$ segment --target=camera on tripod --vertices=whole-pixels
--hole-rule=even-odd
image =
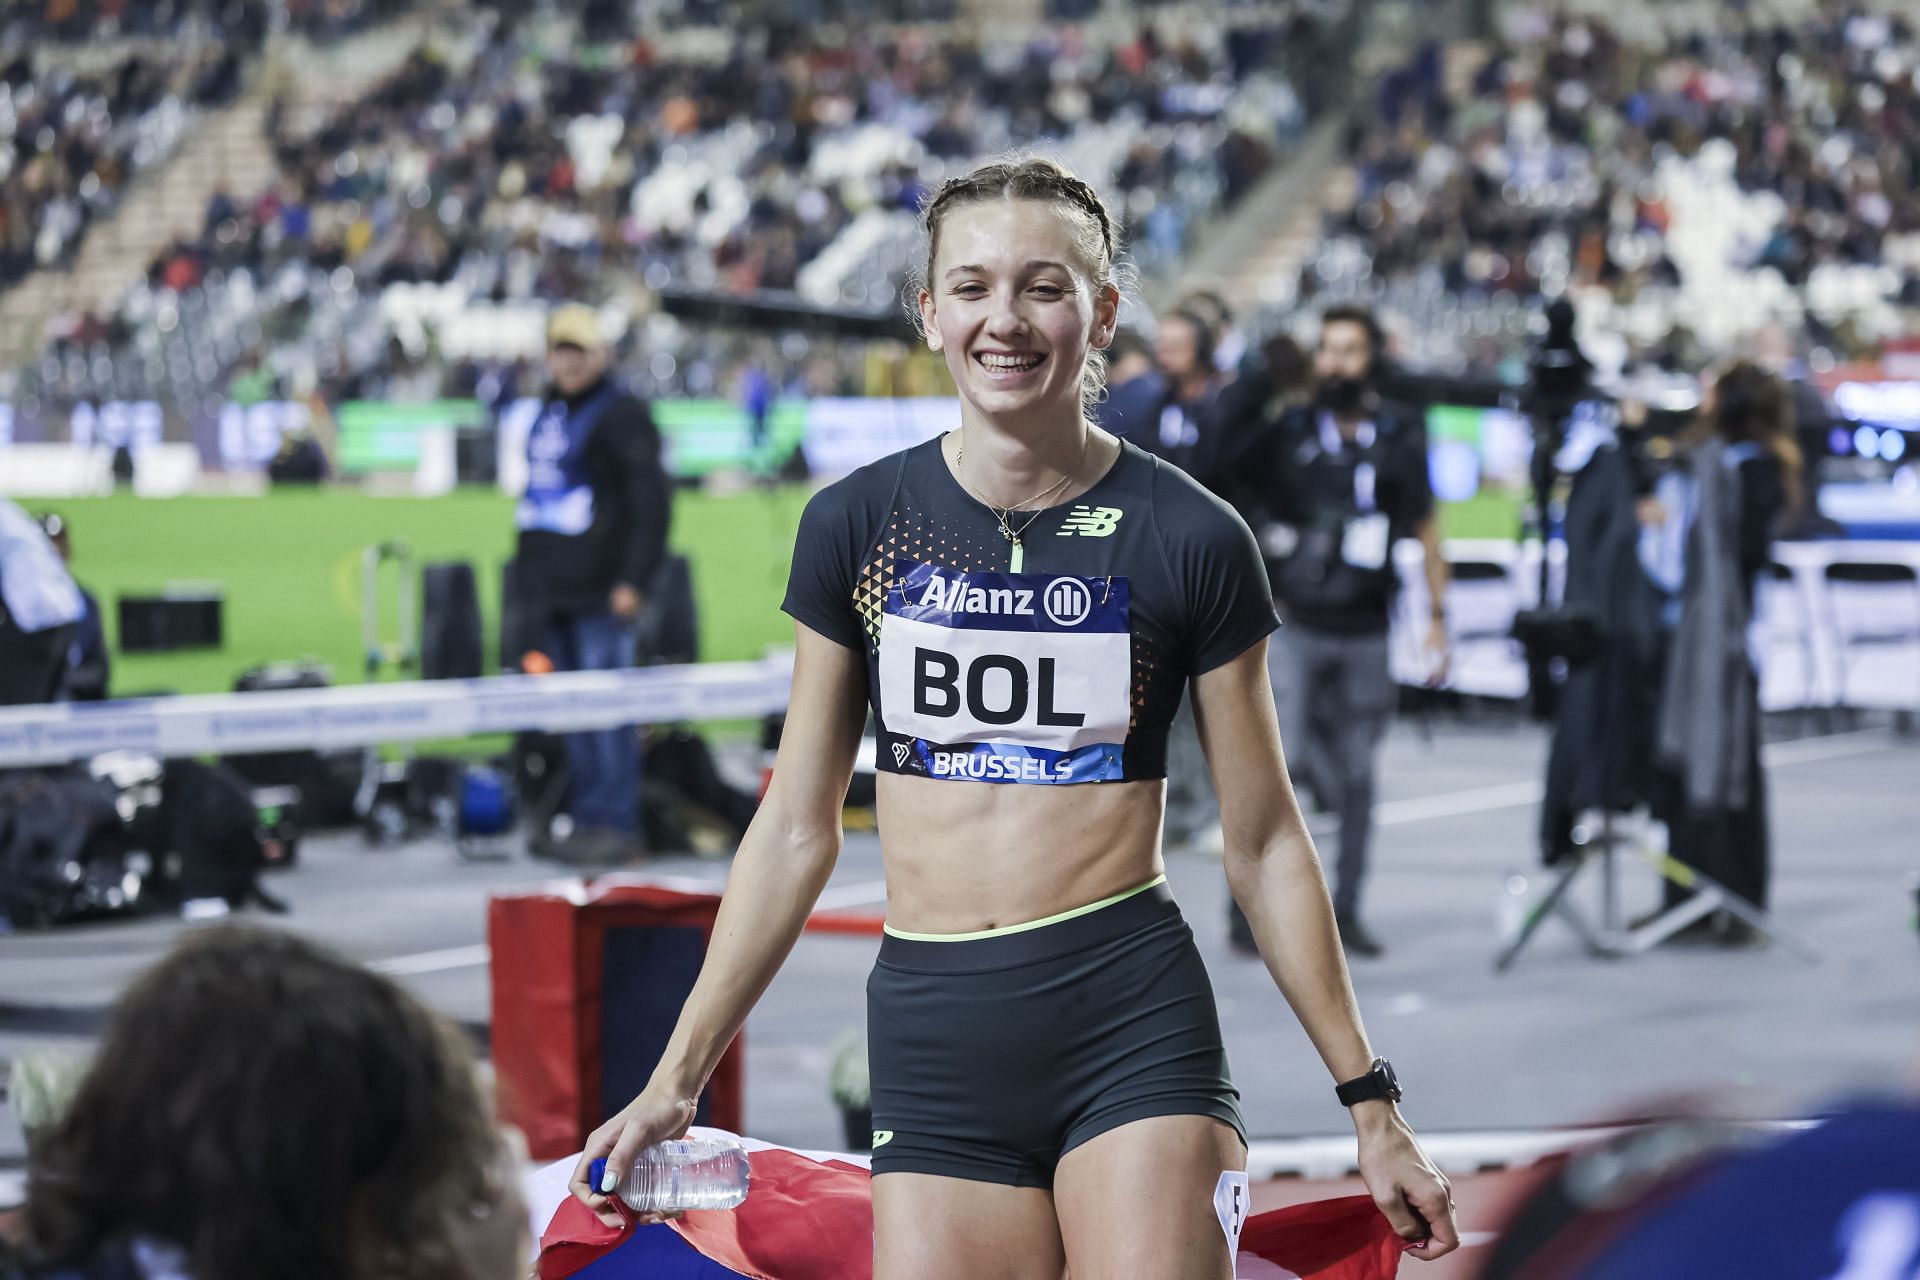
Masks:
[[[1550,303],[1546,311],[1547,331],[1531,359],[1524,405],[1533,430],[1530,472],[1532,523],[1541,543],[1538,605],[1516,613],[1511,633],[1525,651],[1529,675],[1529,706],[1536,718],[1551,718],[1554,663],[1588,662],[1600,654],[1606,642],[1598,618],[1587,609],[1551,602],[1549,545],[1553,537],[1551,497],[1557,475],[1556,461],[1565,442],[1566,425],[1581,404],[1592,397],[1591,363],[1577,345],[1573,304],[1563,298]]]

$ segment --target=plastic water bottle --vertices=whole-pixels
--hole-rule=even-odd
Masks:
[[[726,1210],[736,1208],[745,1200],[749,1189],[749,1162],[745,1146],[724,1138],[695,1137],[662,1142],[641,1150],[611,1193],[636,1212],[676,1212],[686,1210]],[[590,1168],[591,1186],[600,1187],[605,1171],[605,1159],[594,1161]]]

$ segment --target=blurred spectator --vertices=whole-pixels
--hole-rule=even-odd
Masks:
[[[1911,1275],[1920,1250],[1920,1107],[1909,1098],[1859,1102],[1820,1112],[1816,1123],[1769,1129],[1694,1114],[1610,1130],[1565,1156],[1550,1158],[1521,1179],[1529,1185],[1513,1197],[1497,1239],[1486,1248],[1478,1275],[1483,1280],[1638,1280],[1653,1276],[1767,1277],[1771,1280],[1854,1280]],[[1775,1211],[1755,1216],[1755,1204],[1776,1205]]]
[[[1151,348],[1140,334],[1130,329],[1120,329],[1107,351],[1108,371],[1105,395],[1094,405],[1093,418],[1099,426],[1142,447],[1151,449],[1157,436],[1159,413],[1168,395],[1166,378],[1155,362]]]
[[[1286,623],[1268,651],[1281,735],[1319,809],[1338,814],[1339,832],[1332,898],[1341,938],[1350,954],[1372,958],[1384,950],[1359,918],[1362,884],[1369,868],[1376,752],[1395,704],[1387,644],[1390,612],[1397,582],[1390,549],[1398,539],[1416,537],[1422,542],[1432,614],[1424,641],[1437,678],[1444,673],[1448,640],[1443,608],[1448,576],[1429,479],[1425,432],[1417,416],[1379,396],[1381,330],[1370,311],[1332,307],[1323,314],[1315,356],[1315,401],[1284,412],[1244,457],[1258,499],[1251,521],[1267,553],[1276,602]],[[1235,906],[1231,911],[1232,938],[1241,950],[1251,948],[1251,934]]]
[[[1211,411],[1222,380],[1213,360],[1219,330],[1196,310],[1176,310],[1161,321],[1154,343],[1155,362],[1167,380],[1167,395],[1158,417],[1157,429],[1142,445],[1191,473],[1203,449],[1203,436],[1212,428]]]
[[[75,580],[85,609],[68,651],[68,663],[62,686],[62,697],[76,701],[98,701],[106,698],[110,684],[111,664],[104,633],[103,617],[98,599]],[[41,523],[64,565],[71,570],[72,550],[69,524],[63,516],[50,513],[42,517]]]
[[[1203,447],[1194,459],[1195,475],[1209,489],[1245,513],[1258,506],[1257,477],[1247,474],[1242,465],[1251,452],[1258,449],[1268,426],[1285,413],[1304,404],[1313,392],[1313,361],[1290,335],[1279,332],[1268,334],[1227,379],[1215,397],[1208,427],[1201,438]]]
[[[60,66],[38,66],[31,55],[16,56],[0,73],[0,289],[40,267],[70,267],[89,225],[112,209],[135,173],[161,160],[181,137],[190,114],[228,102],[239,89],[239,52],[225,43],[202,43],[129,54],[108,71],[82,74]]]
[[[1644,557],[1656,582],[1673,600],[1658,731],[1658,760],[1673,773],[1673,797],[1664,807],[1674,856],[1757,907],[1766,908],[1770,867],[1770,832],[1761,739],[1757,675],[1747,644],[1757,580],[1770,561],[1770,547],[1784,515],[1800,504],[1802,461],[1793,435],[1792,394],[1784,382],[1756,365],[1740,360],[1709,382],[1700,412],[1707,434],[1692,449],[1682,471],[1669,478],[1648,513],[1656,540]],[[1762,940],[1748,923],[1716,912],[1675,937],[1740,946]],[[1691,895],[1665,879],[1666,907],[1678,906]]]
[[[85,612],[85,603],[64,562],[39,522],[12,501],[0,496],[0,705],[36,704],[55,700],[64,677],[72,640]]]
[[[666,552],[672,490],[663,466],[660,437],[647,405],[627,392],[609,371],[609,352],[594,311],[574,303],[555,310],[548,326],[550,389],[527,440],[529,482],[517,510],[518,542],[516,573],[525,612],[545,621],[545,653],[557,671],[624,669],[634,664],[638,621]],[[551,854],[581,865],[616,865],[641,855],[639,800],[642,761],[638,735],[631,726],[566,735],[573,833]]]
[[[504,1280],[525,1275],[529,1245],[517,1163],[491,1118],[470,1048],[459,1031],[395,983],[290,934],[220,926],[192,936],[136,981],[115,1008],[90,1069],[65,1115],[32,1138],[25,1214],[30,1280],[123,1280],[128,1277],[189,1277],[193,1280],[376,1280]]]

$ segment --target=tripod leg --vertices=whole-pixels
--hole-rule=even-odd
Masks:
[[[1727,888],[1711,877],[1667,854],[1647,849],[1645,855],[1661,875],[1683,888],[1695,890],[1692,897],[1628,935],[1628,945],[1634,952],[1642,952],[1660,944],[1680,930],[1716,910],[1725,910],[1809,964],[1818,963],[1819,953],[1811,945],[1776,926],[1767,912]]]
[[[1618,946],[1608,940],[1601,930],[1594,927],[1569,898],[1564,898],[1554,906],[1554,914],[1558,915],[1580,939],[1589,955],[1601,958],[1613,958],[1621,954]]]
[[[1706,896],[1715,897],[1717,908],[1725,910],[1772,941],[1776,942],[1808,964],[1817,964],[1821,957],[1816,949],[1790,932],[1780,929],[1765,910],[1705,877],[1701,877],[1710,887]]]
[[[1574,926],[1592,948],[1597,940],[1564,900],[1574,881],[1587,862],[1588,854],[1579,853],[1572,856],[1571,860],[1542,900],[1529,911],[1516,938],[1495,957],[1494,966],[1495,973],[1505,972],[1525,947],[1542,922],[1551,914],[1560,914],[1571,921],[1579,921]]]
[[[1716,909],[1720,906],[1709,892],[1701,891],[1625,935],[1624,948],[1634,953],[1642,953],[1658,945]]]

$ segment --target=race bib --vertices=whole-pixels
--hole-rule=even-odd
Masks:
[[[1047,574],[968,573],[903,561],[884,606],[879,645],[880,703],[896,769],[942,779],[1032,783],[1071,783],[1121,779],[1121,751],[1129,723],[1131,662],[1127,579]]]
[[[1230,1261],[1236,1261],[1241,1234],[1249,1213],[1250,1199],[1248,1175],[1242,1171],[1229,1170],[1220,1173],[1213,1198],[1216,1214],[1228,1241]]]

